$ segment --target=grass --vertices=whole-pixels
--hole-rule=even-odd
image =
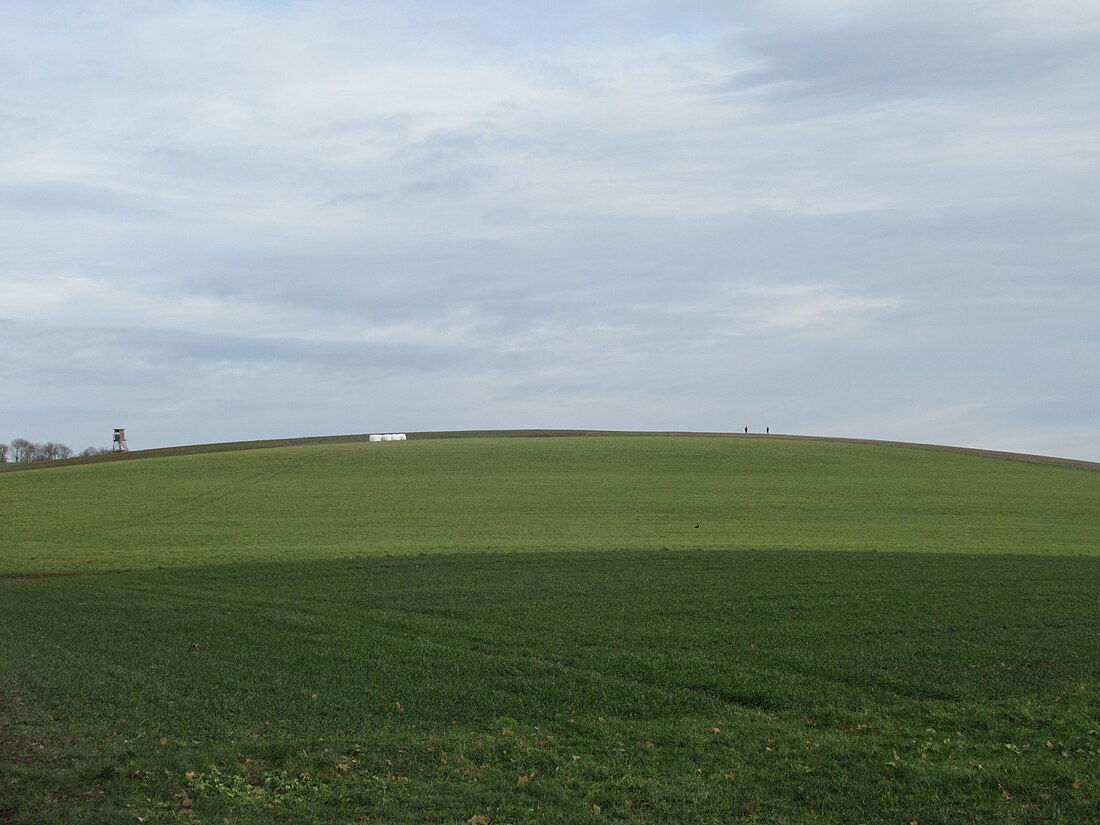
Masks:
[[[0,476],[5,519],[0,555],[0,781],[0,823],[481,823],[1096,822],[1100,817],[1100,472],[908,449],[772,439],[600,438],[423,440],[394,444],[327,444],[62,467]]]
[[[382,444],[348,443],[166,457],[55,468],[0,475],[0,500],[5,516],[0,572],[33,574],[421,552],[629,549],[824,549],[939,552],[1094,553],[1100,545],[1100,472],[906,448],[770,439],[639,437],[435,439]]]
[[[1007,821],[1009,814],[1028,820],[1086,822],[1099,811],[1100,659],[1098,655],[1100,564],[1096,559],[845,553],[684,553],[477,554],[237,566],[28,581],[7,586],[0,611],[8,716],[2,729],[10,760],[0,779],[20,805],[7,815],[12,822],[202,821],[207,822],[463,822],[478,814],[496,822],[886,822]]]

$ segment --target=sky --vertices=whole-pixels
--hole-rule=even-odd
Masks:
[[[2,0],[0,13],[0,438],[108,447],[113,427],[125,427],[131,449],[234,440],[394,431],[535,428],[776,432],[936,443],[1100,460],[1100,5],[1093,0],[745,0],[564,0],[554,3],[222,0],[218,2]]]

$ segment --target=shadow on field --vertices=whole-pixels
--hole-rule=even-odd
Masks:
[[[1000,821],[1006,814],[1083,822],[1096,808],[1100,751],[1098,683],[1100,558],[893,553],[624,551],[374,557],[310,563],[246,564],[0,583],[0,653],[6,666],[0,690],[0,761],[11,821],[44,821],[62,804],[73,823],[129,818],[248,822],[345,822],[368,817],[386,821],[588,822],[605,815],[624,822],[798,821]]]

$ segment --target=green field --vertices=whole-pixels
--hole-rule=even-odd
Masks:
[[[40,469],[0,475],[5,540],[0,552],[0,572],[38,574],[408,553],[625,549],[817,549],[937,552],[1094,554],[1100,550],[1100,472],[909,448],[780,439],[600,437],[428,439],[379,444],[360,442],[152,458]]]
[[[1100,471],[930,450],[773,438],[653,437],[484,438],[375,443],[326,441],[248,450],[199,451],[0,473],[0,662],[0,823],[198,822],[569,822],[1097,822],[1100,809]]]

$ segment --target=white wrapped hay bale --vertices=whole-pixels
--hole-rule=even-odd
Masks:
[[[380,442],[383,440],[383,436],[380,434],[371,434],[368,438],[368,442]]]
[[[387,433],[382,435],[381,440],[384,441],[391,441],[395,440],[395,435],[391,433]]]
[[[406,435],[405,433],[397,433],[399,434],[395,434],[395,440],[402,441],[403,441],[407,440]]]

